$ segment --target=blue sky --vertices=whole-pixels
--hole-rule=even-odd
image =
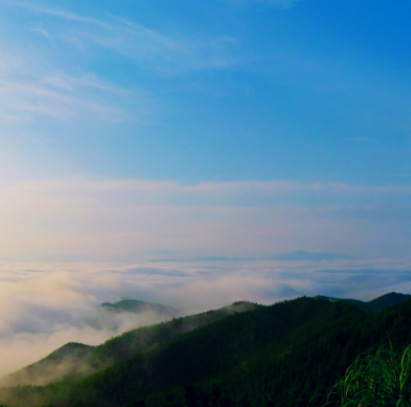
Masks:
[[[4,249],[4,257],[24,259],[42,252],[41,258],[76,256],[126,258],[164,251],[190,257],[217,256],[263,256],[300,250],[339,253],[362,257],[407,257],[410,241],[411,186],[410,143],[411,86],[409,79],[411,29],[407,19],[411,11],[410,2],[301,0],[121,1],[22,1],[0,0],[0,179],[7,221],[2,233],[9,246]],[[72,242],[83,241],[81,248]]]

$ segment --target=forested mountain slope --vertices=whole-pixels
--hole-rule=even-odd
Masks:
[[[184,398],[187,407],[214,406],[247,406],[306,407],[311,400],[310,407],[316,407],[320,405],[323,395],[327,394],[337,380],[344,376],[346,370],[359,354],[370,349],[374,349],[390,341],[396,350],[400,350],[411,343],[411,300],[407,300],[384,311],[372,314],[350,313],[330,322],[315,326],[308,326],[292,332],[277,343],[272,343],[258,353],[246,363],[219,377],[169,391],[175,395]],[[159,406],[167,398],[165,393],[145,398],[149,407]]]
[[[167,342],[180,335],[230,315],[255,309],[263,306],[247,302],[238,302],[229,306],[199,314],[179,318],[151,326],[143,327],[129,331],[96,347],[75,343],[69,343],[58,349],[44,359],[7,376],[0,382],[4,386],[29,385],[42,385],[60,380],[66,376],[75,376],[89,374],[132,356],[137,353],[144,351],[163,343]]]
[[[88,363],[95,347],[78,343],[68,343],[46,357],[35,363],[8,375],[2,378],[0,384],[3,386],[12,386],[32,384],[33,385],[43,385],[47,383],[55,382],[64,377],[71,374],[86,374],[91,372]]]
[[[305,298],[281,303],[230,316],[214,322],[177,337],[164,344],[153,347],[121,362],[73,383],[67,380],[46,388],[32,389],[26,394],[22,388],[17,391],[20,399],[24,403],[28,404],[34,395],[46,394],[48,399],[53,399],[56,405],[64,405],[105,406],[121,406],[148,394],[183,384],[214,378],[229,371],[240,364],[245,363],[268,344],[279,340],[294,330],[309,326],[314,327],[352,313],[358,313],[357,309],[343,303],[333,303]],[[29,395],[28,399],[21,399],[23,394]],[[173,320],[174,325],[180,324],[179,320]]]
[[[367,312],[378,312],[386,309],[394,305],[405,301],[409,299],[411,295],[392,292],[392,293],[387,294],[377,298],[367,303]]]
[[[326,394],[335,382],[344,375],[346,369],[360,353],[390,341],[397,350],[411,343],[411,299],[374,314],[365,314],[352,305],[341,301],[333,302],[326,299],[314,299],[305,297],[265,307],[258,307],[246,312],[215,319],[192,330],[140,348],[133,348],[133,356],[129,357],[120,350],[126,342],[123,337],[129,338],[130,344],[135,342],[132,333],[127,333],[99,347],[99,358],[114,356],[112,360],[122,360],[83,378],[66,378],[55,384],[43,387],[24,387],[0,390],[0,401],[10,406],[103,407],[232,407],[252,406],[306,407],[312,398],[311,407],[319,406],[322,394]],[[181,332],[184,319],[169,321],[169,332]]]

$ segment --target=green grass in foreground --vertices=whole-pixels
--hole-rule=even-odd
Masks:
[[[369,352],[361,354],[352,365],[347,370],[345,377],[336,384],[324,402],[322,406],[361,407],[373,407],[377,406],[390,407],[411,407],[411,345],[406,348],[403,352],[395,353],[390,342],[390,346],[381,346],[374,355]]]

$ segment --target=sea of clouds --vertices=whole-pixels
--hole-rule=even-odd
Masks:
[[[269,260],[152,262],[143,264],[85,263],[38,264],[30,263],[0,263],[0,375],[7,374],[44,357],[67,342],[78,342],[95,345],[123,332],[136,327],[160,322],[163,318],[152,312],[137,314],[126,313],[118,314],[105,312],[99,305],[104,301],[114,302],[126,297],[168,305],[180,310],[181,316],[223,306],[239,300],[247,300],[267,304],[304,295],[310,296],[323,295],[354,298],[368,300],[391,291],[411,293],[411,259],[391,260],[387,259],[367,260],[346,260],[309,261],[283,261]]]

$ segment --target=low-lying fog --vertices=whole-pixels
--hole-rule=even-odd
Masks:
[[[145,312],[141,314],[124,313],[118,314],[105,312],[99,306],[103,301],[115,302],[123,298],[132,298],[171,306],[181,311],[182,315],[203,311],[229,304],[238,300],[247,300],[268,304],[287,298],[294,298],[302,295],[313,296],[319,294],[368,300],[391,291],[407,293],[411,291],[411,263],[408,259],[395,262],[383,260],[276,261],[209,261],[158,263],[122,266],[111,264],[80,263],[72,264],[40,264],[0,263],[1,276],[0,293],[0,377],[42,358],[65,343],[73,341],[96,345],[129,329],[161,321],[162,317],[152,312]]]

